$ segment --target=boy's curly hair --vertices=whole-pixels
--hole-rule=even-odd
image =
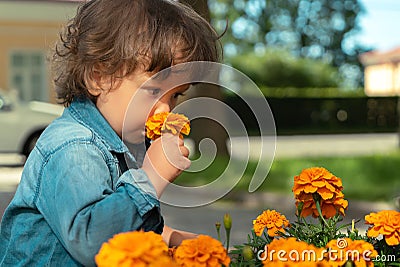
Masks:
[[[120,78],[128,76],[140,65],[145,71],[152,72],[159,71],[169,67],[175,62],[206,61],[218,61],[221,50],[219,37],[207,21],[190,8],[173,0],[92,0],[81,5],[78,9],[76,16],[66,25],[54,50],[52,58],[52,68],[58,101],[67,106],[76,98],[87,97],[96,102],[96,97],[90,94],[88,90],[91,81],[95,81],[94,76],[107,77],[111,83],[110,88],[101,88],[108,91],[113,88]]]

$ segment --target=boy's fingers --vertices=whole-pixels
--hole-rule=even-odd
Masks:
[[[179,146],[183,146],[184,144],[184,143],[183,139],[179,138],[178,137],[179,141],[178,139],[178,144]]]
[[[182,170],[184,170],[190,167],[191,162],[188,158],[189,154],[189,152],[188,148],[184,146],[184,141],[178,137],[178,136],[167,133],[162,136],[162,139],[164,152],[170,164],[174,166],[176,168]]]
[[[182,158],[176,166],[177,168],[181,170],[185,170],[189,168],[191,165],[191,161],[186,157],[182,157]]]
[[[180,148],[181,153],[184,157],[188,157],[189,155],[189,149],[187,148],[188,147],[182,146]]]

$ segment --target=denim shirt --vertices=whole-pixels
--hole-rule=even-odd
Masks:
[[[0,266],[95,266],[94,258],[103,243],[117,233],[141,229],[161,233],[163,226],[163,219],[160,214],[160,205],[154,188],[143,170],[133,167],[122,174],[115,153],[124,154],[126,159],[132,161],[127,166],[138,165],[133,155],[90,100],[76,100],[64,111],[63,115],[48,126],[41,136],[26,162],[18,188],[14,197],[4,214],[0,230]]]

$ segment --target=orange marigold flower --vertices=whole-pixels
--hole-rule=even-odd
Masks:
[[[356,267],[365,267],[374,266],[373,260],[378,254],[373,245],[363,240],[353,240],[349,238],[340,238],[342,239],[333,240],[329,241],[326,247],[329,251],[326,255],[329,259],[330,265],[333,267],[338,267],[343,266],[348,260],[354,263]]]
[[[278,236],[278,231],[280,232],[284,232],[284,228],[288,227],[290,224],[288,220],[287,220],[285,216],[274,210],[266,210],[254,220],[253,221],[253,228],[256,235],[261,236],[265,228],[267,228],[267,232],[270,237]]]
[[[151,232],[137,231],[132,232],[128,232],[117,234],[102,245],[98,253],[95,257],[96,264],[100,267],[127,266],[178,266],[173,261],[171,257],[168,256],[168,247],[162,239],[161,235]]]
[[[322,215],[326,218],[330,218],[339,213],[343,215],[348,206],[348,201],[344,199],[344,196],[342,192],[343,188],[341,179],[337,177],[324,168],[322,167],[311,167],[313,168],[304,169],[299,175],[294,177],[294,185],[292,190],[294,193],[296,201],[296,206],[302,205],[301,216],[306,217],[310,215],[317,217],[319,215],[316,207],[315,198],[317,196],[321,207]]]
[[[371,213],[365,216],[366,225],[367,224],[373,225],[368,229],[367,235],[370,237],[377,237],[380,233],[384,236],[386,243],[391,246],[400,245],[400,212],[392,210],[384,210],[377,213]]]
[[[155,114],[147,120],[146,125],[146,136],[152,140],[154,140],[160,137],[163,132],[169,132],[175,135],[179,134],[180,138],[184,138],[182,134],[188,135],[190,132],[190,123],[187,117],[181,114],[165,112]]]
[[[320,256],[324,254],[322,248],[318,248],[314,246],[303,241],[299,241],[293,237],[288,238],[283,238],[273,239],[272,242],[267,245],[263,253],[259,256],[262,260],[264,266],[273,267],[290,267],[294,266],[299,267],[321,267],[330,266],[326,260]]]
[[[176,248],[174,255],[174,259],[180,266],[185,267],[194,267],[198,266],[207,267],[219,267],[222,265],[229,266],[230,262],[230,259],[225,248],[223,247],[222,243],[215,239],[209,236],[205,235],[200,235],[194,239],[189,239],[182,241],[181,245]]]

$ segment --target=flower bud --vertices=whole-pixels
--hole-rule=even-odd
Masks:
[[[226,230],[230,230],[232,226],[232,219],[231,217],[227,212],[224,216],[223,220],[224,226]]]
[[[253,259],[254,255],[253,251],[250,246],[245,246],[242,248],[242,252],[243,258],[247,261]]]
[[[221,224],[220,222],[216,222],[215,225],[215,226],[218,232],[220,230]]]
[[[221,224],[220,222],[216,222],[215,225],[217,233],[217,237],[218,241],[221,241],[221,237],[220,232]]]

